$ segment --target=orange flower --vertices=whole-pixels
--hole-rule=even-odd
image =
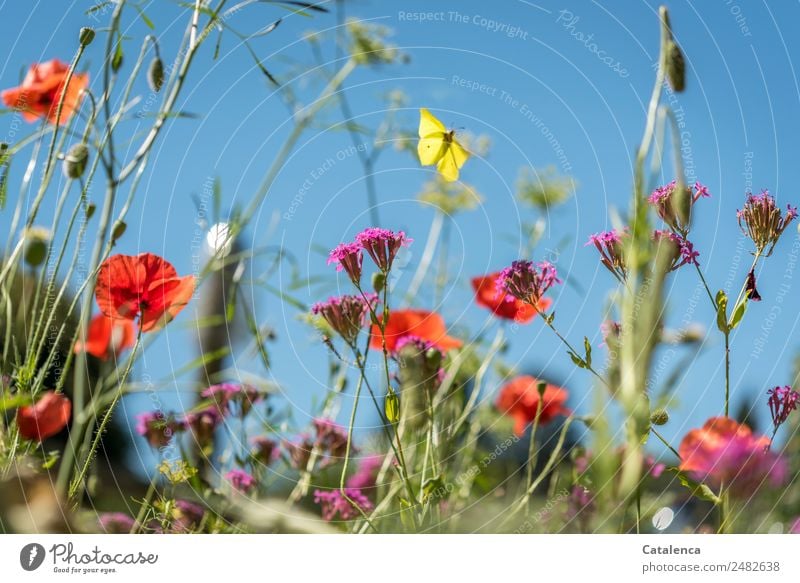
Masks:
[[[97,303],[102,313],[111,318],[133,320],[140,317],[139,324],[142,332],[153,331],[167,324],[186,306],[194,291],[195,280],[193,276],[179,277],[173,266],[162,258],[147,252],[137,256],[117,255],[111,257],[102,264],[98,273],[96,288],[95,292]]]
[[[515,378],[502,387],[496,403],[498,410],[510,416],[514,421],[514,430],[517,436],[523,435],[528,424],[534,421],[539,403],[540,396],[538,389],[539,380],[531,376],[524,375]],[[538,424],[545,425],[559,415],[568,415],[572,412],[563,405],[568,397],[568,390],[547,383],[543,396],[544,398]]]
[[[30,123],[44,117],[51,123],[56,123],[58,105],[68,72],[69,66],[57,59],[46,62],[32,65],[20,86],[2,91],[0,97],[6,106],[21,111],[24,119]],[[79,106],[82,92],[88,86],[89,76],[85,73],[73,73],[63,101],[59,123],[65,124]]]
[[[496,316],[523,324],[530,322],[538,313],[534,307],[499,290],[496,284],[500,271],[487,275],[473,278],[471,282],[476,294],[476,303],[481,306],[493,311]],[[539,311],[544,312],[548,310],[552,304],[552,298],[541,297],[537,305]]]
[[[99,314],[90,321],[85,343],[79,340],[74,347],[75,353],[86,352],[99,359],[104,360],[119,354],[126,349],[131,348],[135,343],[135,326],[131,320],[123,319],[113,319],[103,314]]]
[[[387,349],[392,353],[401,339],[409,337],[415,337],[429,342],[444,351],[460,347],[463,343],[459,340],[447,335],[447,328],[442,317],[437,313],[419,309],[392,310],[387,322],[385,332]],[[370,348],[377,349],[382,349],[382,341],[379,327],[373,323],[371,331]]]
[[[39,441],[59,433],[69,422],[71,411],[71,403],[64,395],[51,392],[45,394],[33,405],[20,407],[17,412],[17,425],[20,433],[24,438]]]
[[[782,457],[769,450],[770,441],[768,437],[754,435],[749,427],[726,417],[715,417],[710,419],[699,429],[691,429],[682,440],[678,452],[681,458],[680,469],[698,481],[702,481],[715,488],[723,485],[735,495],[749,495],[766,482],[777,487],[786,481],[787,470],[786,462]]]

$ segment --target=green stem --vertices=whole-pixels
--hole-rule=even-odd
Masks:
[[[69,489],[68,498],[72,499],[81,488],[86,475],[94,457],[103,435],[117,405],[123,393],[123,388],[128,377],[131,371],[134,360],[133,356],[135,355],[141,343],[142,330],[140,326],[137,338],[127,365],[119,382],[115,396],[108,408],[99,426],[91,445],[81,470],[72,482]]]

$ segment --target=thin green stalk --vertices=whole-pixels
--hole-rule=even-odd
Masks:
[[[114,398],[108,408],[99,426],[84,463],[78,474],[72,482],[69,489],[68,498],[72,499],[81,487],[84,482],[85,477],[92,462],[100,442],[105,432],[106,428],[123,393],[123,388],[131,371],[133,362],[133,355],[135,355],[141,343],[142,332],[140,326],[136,342],[132,350],[131,356],[121,378]]]

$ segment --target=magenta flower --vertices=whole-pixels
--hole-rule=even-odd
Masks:
[[[662,243],[667,246],[668,251],[672,253],[672,260],[668,271],[674,271],[683,266],[689,264],[699,265],[698,258],[700,253],[695,251],[692,243],[684,237],[668,230],[654,230],[653,237],[658,244]]]
[[[135,521],[132,517],[120,512],[101,513],[98,517],[98,523],[101,530],[107,534],[129,534],[135,525]]]
[[[157,448],[166,447],[176,433],[185,429],[185,424],[175,419],[171,416],[165,417],[163,413],[159,411],[144,413],[136,415],[137,422],[136,431],[143,436],[152,447]]]
[[[312,314],[321,316],[331,327],[348,345],[353,346],[356,341],[361,330],[365,326],[370,309],[374,310],[379,298],[374,294],[365,294],[365,296],[357,295],[345,295],[338,297],[331,297],[327,301],[317,303],[312,306]]]
[[[327,521],[333,521],[338,515],[343,520],[351,520],[361,515],[360,513],[347,498],[349,498],[365,513],[370,511],[374,508],[372,503],[358,488],[345,488],[346,499],[340,490],[333,490],[327,491],[319,490],[315,490],[314,495],[314,502],[321,505],[321,510],[322,518]]]
[[[251,439],[253,446],[251,453],[252,457],[265,465],[268,465],[280,457],[280,452],[278,442],[265,436],[257,436]]]
[[[524,260],[513,261],[511,266],[503,269],[497,279],[496,286],[499,293],[507,294],[506,301],[514,301],[514,297],[535,307],[539,301],[554,284],[562,282],[558,278],[555,266],[546,261],[541,262],[534,266],[533,262]]]
[[[794,520],[794,521],[789,531],[790,534],[800,534],[800,517],[799,517]]]
[[[708,198],[710,194],[707,187],[698,182],[691,186],[686,188],[686,197],[684,201],[675,200],[677,184],[674,180],[669,183],[656,189],[648,198],[648,202],[655,207],[658,214],[672,229],[686,236],[689,230],[689,219],[692,207],[701,198]],[[678,212],[676,207],[682,202],[685,212]]]
[[[357,470],[353,475],[349,477],[346,483],[347,487],[357,489],[363,492],[367,491],[375,487],[377,475],[383,463],[383,457],[378,455],[371,455],[361,459]]]
[[[358,286],[360,282],[362,271],[363,255],[360,243],[342,243],[331,251],[327,263],[337,263],[337,271],[345,271],[348,275],[353,283]]]
[[[203,447],[209,444],[213,439],[215,430],[222,420],[221,414],[216,406],[210,406],[199,411],[191,413],[187,413],[185,417],[185,424],[191,431],[197,443]]]
[[[252,489],[256,487],[257,483],[256,479],[248,473],[240,469],[233,469],[225,474],[225,478],[236,491],[243,493],[249,493]]]
[[[198,504],[187,500],[177,499],[174,504],[175,508],[171,531],[180,533],[189,532],[197,526],[201,522],[205,512],[205,508]]]
[[[312,450],[314,446],[314,442],[306,435],[302,435],[291,441],[284,441],[283,446],[289,457],[289,463],[294,469],[302,471],[306,469]]]
[[[774,431],[777,432],[778,428],[786,421],[791,412],[797,409],[800,399],[800,395],[789,386],[776,386],[768,391],[768,403],[772,419]]]
[[[769,256],[781,235],[788,226],[797,216],[797,208],[787,205],[785,218],[781,213],[780,209],[776,206],[775,199],[764,189],[759,195],[748,194],[743,210],[737,211],[738,222],[743,233],[751,238],[755,245],[757,253]]]
[[[389,273],[397,252],[401,247],[410,245],[413,241],[413,239],[408,238],[403,231],[394,232],[390,230],[372,227],[374,228],[368,228],[356,235],[355,242],[363,248],[370,256],[380,270],[385,273]]]
[[[220,411],[224,413],[226,409],[233,410],[235,406],[238,406],[242,416],[246,415],[252,407],[252,405],[262,399],[263,395],[254,387],[248,384],[228,383],[222,383],[210,386],[201,392],[201,396],[207,399],[212,399],[217,405]]]
[[[347,430],[342,426],[330,419],[324,418],[317,418],[313,420],[313,424],[316,431],[316,441],[315,445],[324,453],[328,456],[325,464],[334,463],[344,458],[348,440]],[[358,451],[353,447],[351,446],[351,451]]]
[[[591,235],[585,246],[594,245],[600,254],[601,262],[614,276],[621,281],[625,280],[627,274],[627,270],[625,265],[622,244],[622,234],[616,230],[610,230]]]

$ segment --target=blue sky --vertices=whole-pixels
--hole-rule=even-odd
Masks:
[[[427,106],[447,125],[492,138],[488,157],[470,159],[461,174],[485,199],[477,210],[457,216],[451,227],[449,282],[440,306],[424,291],[415,305],[440,311],[458,334],[475,335],[486,322],[486,313],[472,304],[469,277],[502,268],[520,254],[522,224],[537,217],[513,198],[519,168],[554,166],[580,183],[575,198],[551,214],[537,260],[548,250],[558,249],[558,269],[581,286],[564,285],[554,293],[558,327],[577,344],[585,334],[599,345],[598,326],[613,279],[584,244],[589,234],[610,227],[608,208],[627,209],[634,153],[642,134],[659,45],[656,2],[604,2],[526,2],[390,3],[362,0],[347,3],[348,14],[393,28],[393,42],[411,57],[408,64],[358,71],[346,83],[357,122],[374,128],[385,115],[385,93],[401,88],[410,99],[400,118],[409,130],[416,129],[418,107]],[[800,92],[792,58],[800,44],[790,27],[800,16],[797,3],[670,2],[674,30],[687,58],[688,89],[670,102],[683,123],[682,150],[688,178],[706,183],[713,197],[697,204],[692,238],[711,286],[736,293],[750,263],[750,243],[740,235],[735,214],[748,190],[770,189],[782,204],[800,202],[795,186],[799,181]],[[226,210],[247,202],[289,131],[287,110],[237,40],[228,35],[215,62],[212,43],[203,49],[178,106],[199,118],[172,120],[158,141],[118,249],[122,252],[155,251],[174,263],[181,273],[191,273],[198,214],[196,204],[210,178],[221,179]],[[293,292],[308,304],[336,291],[337,281],[317,248],[329,248],[369,225],[362,172],[346,133],[314,126],[305,133],[246,234],[246,247],[282,244],[295,255],[304,275],[329,277],[330,286]],[[798,317],[792,300],[799,293],[793,278],[800,241],[791,227],[758,274],[762,303],[753,305],[734,337],[732,380],[735,403],[748,396],[790,381]],[[0,2],[0,85],[15,86],[24,67],[33,61],[71,57],[81,25],[104,26],[84,13],[90,2],[77,2],[59,13],[48,2]],[[297,323],[297,311],[257,288],[246,290],[259,322],[272,324],[279,339],[270,346],[274,365],[268,377],[280,386],[298,424],[305,424],[324,392],[326,352],[308,328]],[[416,195],[431,173],[407,153],[387,151],[375,167],[382,226],[403,230],[416,239],[397,285],[407,285],[419,260],[434,212],[416,202]],[[266,65],[307,103],[320,89],[306,74],[293,78],[292,62],[311,63],[310,51],[298,40],[304,31],[335,28],[335,16],[293,17],[276,7],[253,5],[231,19],[231,25],[252,33],[283,14],[285,20],[275,32],[253,43]],[[699,357],[686,362],[666,435],[672,441],[721,410],[724,375],[721,338],[713,328]],[[555,339],[537,321],[512,333],[508,360],[521,368],[543,368],[570,388],[575,409],[588,410],[591,379],[573,368]],[[690,321],[713,327],[713,314],[692,270],[683,269],[669,279],[670,327]],[[171,325],[137,372],[160,380],[193,358],[184,316]],[[173,58],[188,15],[174,2],[142,2],[156,28],[165,61]],[[127,71],[148,28],[128,10]],[[330,157],[337,162],[312,184],[289,221],[283,217],[303,183]],[[101,31],[86,58],[96,91],[104,37]],[[685,352],[679,349],[658,354],[659,371],[677,366]],[[166,402],[177,401],[188,377],[167,385]],[[135,107],[146,112],[148,89],[142,79],[135,87],[144,99]],[[131,136],[151,121],[142,118],[125,126]],[[12,136],[8,118],[0,118],[0,140]],[[134,399],[126,404],[130,412],[146,410],[148,402]],[[252,360],[240,359],[241,370],[262,373]],[[285,287],[289,272],[285,269],[271,283]],[[322,50],[333,67],[335,54],[329,42]],[[0,213],[0,227],[8,227],[10,211]],[[339,122],[339,112],[331,108],[324,119]],[[251,270],[256,276],[266,265],[257,261]]]

